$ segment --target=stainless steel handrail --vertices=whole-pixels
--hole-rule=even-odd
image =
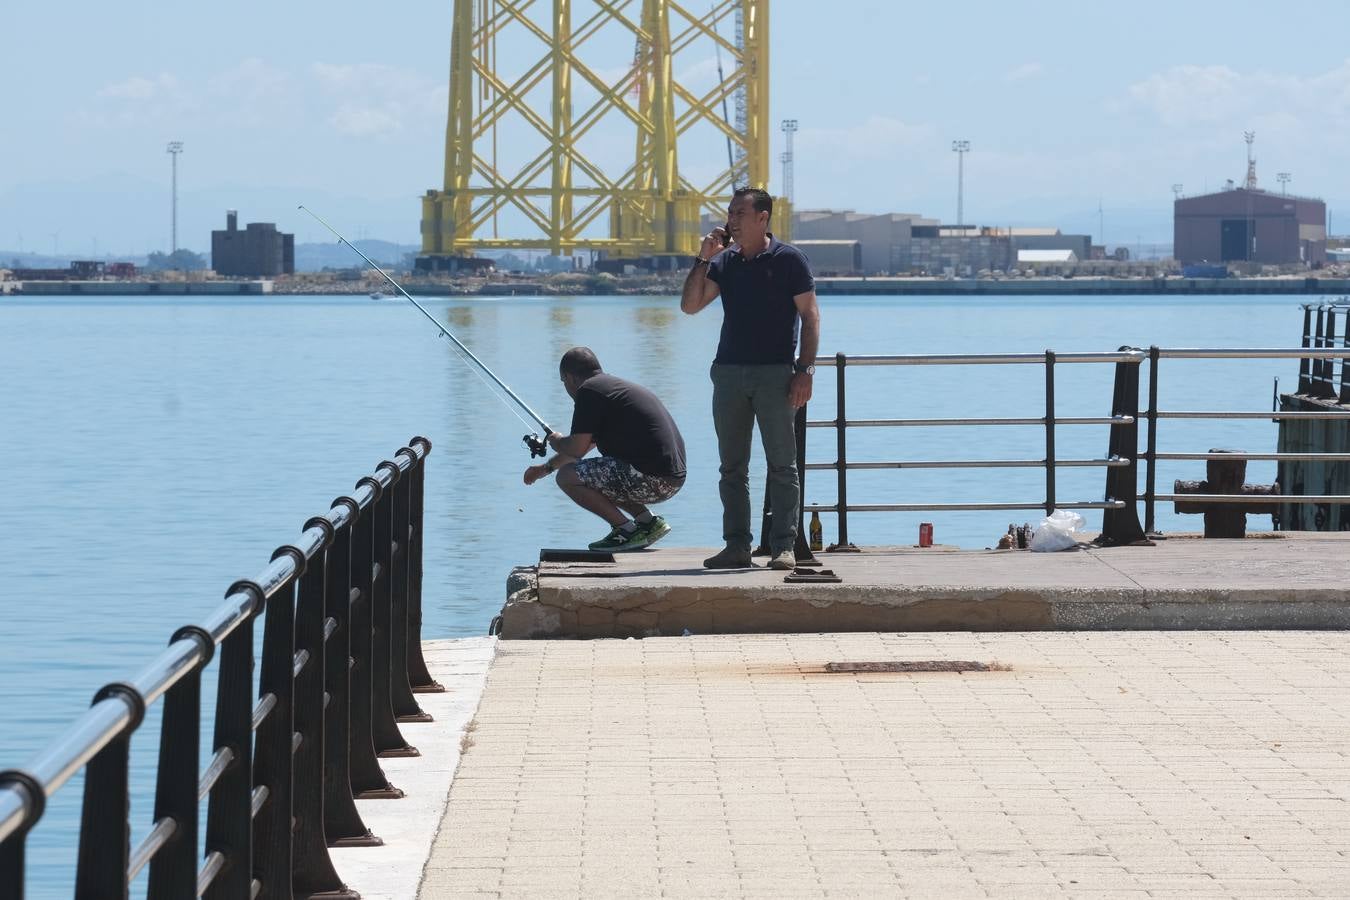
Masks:
[[[1043,426],[1047,423],[1045,417],[996,417],[987,418],[849,419],[844,423],[845,427],[912,427],[1023,426]],[[1133,415],[1109,417],[1058,417],[1052,422],[1056,425],[1123,425],[1134,424],[1136,419]],[[837,427],[839,423],[835,420],[811,420],[806,423],[809,428]]]
[[[848,463],[843,467],[848,470],[929,469],[955,468],[1043,468],[1047,463],[1046,459],[1023,459],[1019,460],[925,460]],[[1131,464],[1131,460],[1118,459],[1055,459],[1055,467],[1125,467]],[[804,466],[809,470],[839,470],[839,463],[815,463]]]
[[[849,512],[966,511],[1023,510],[1039,510],[1044,508],[1043,501],[1026,502],[954,503],[926,504],[851,504],[846,507]],[[1128,505],[1123,501],[1109,500],[1105,501],[1081,501],[1056,503],[1056,509],[1120,509]],[[819,512],[836,513],[840,511],[838,505],[809,505],[804,507],[806,512]]]
[[[1297,504],[1350,503],[1350,495],[1283,495],[1209,494],[1155,494],[1155,500],[1160,502],[1243,503],[1277,504],[1282,503]]]
[[[847,366],[1014,365],[1019,364],[1042,365],[1046,362],[1045,352],[1037,353],[881,355],[846,356]],[[1133,351],[1055,353],[1055,363],[1141,363],[1147,359],[1147,352]],[[818,356],[815,361],[816,367],[831,367],[836,365],[836,356]]]
[[[93,705],[22,770],[34,778],[48,797],[62,786],[127,726],[133,721],[132,711],[124,699],[110,698]],[[19,814],[10,813],[0,820],[0,841],[14,833],[21,826],[27,805],[20,805]],[[0,792],[0,799],[6,795]]]
[[[1163,359],[1296,359],[1300,358],[1331,359],[1338,359],[1345,356],[1345,348],[1280,348],[1159,348],[1159,357]]]
[[[1319,452],[1244,452],[1233,451],[1216,453],[1208,452],[1159,452],[1152,454],[1152,458],[1159,460],[1244,460],[1267,461],[1350,461],[1350,453]]]
[[[1237,411],[1161,411],[1151,414],[1158,419],[1259,419],[1282,420],[1323,420],[1350,419],[1350,411],[1293,411],[1281,412],[1277,411],[1263,412]]]

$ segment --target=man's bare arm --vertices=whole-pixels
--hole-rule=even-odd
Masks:
[[[799,363],[806,365],[813,365],[819,349],[820,318],[815,292],[812,290],[795,296],[794,302],[801,320]],[[789,402],[794,409],[800,408],[811,399],[813,386],[813,376],[805,372],[798,372],[793,375],[789,385]]]
[[[794,302],[801,320],[799,361],[807,365],[813,365],[819,349],[820,325],[820,314],[815,292],[813,290],[794,296]]]
[[[710,304],[718,295],[720,291],[719,284],[707,277],[708,261],[722,249],[725,232],[720,226],[703,238],[698,259],[694,261],[683,285],[680,307],[684,313],[694,315]]]
[[[560,461],[559,465],[584,457],[594,445],[593,435],[586,433],[581,433],[565,436],[555,432],[548,437],[548,444],[558,453],[559,457],[568,457]]]

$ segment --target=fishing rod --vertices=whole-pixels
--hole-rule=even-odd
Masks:
[[[442,336],[447,338],[503,391],[543,429],[543,437],[537,434],[527,434],[523,436],[523,441],[531,453],[531,457],[545,457],[548,450],[547,437],[554,432],[545,421],[434,316],[415,299],[384,270],[318,215],[302,204],[297,207],[306,212],[355,252],[372,268],[376,271],[438,328]]]

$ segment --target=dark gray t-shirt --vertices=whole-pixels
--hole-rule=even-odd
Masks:
[[[793,298],[814,289],[814,282],[807,259],[801,251],[770,236],[769,247],[749,260],[737,249],[728,248],[714,256],[709,265],[707,277],[719,285],[724,314],[719,345],[715,362],[725,364],[790,364],[794,361],[799,317]]]
[[[598,373],[581,384],[574,399],[575,403],[571,434],[590,433],[602,455],[624,460],[644,474],[678,478],[686,477],[686,451],[683,439],[670,413],[657,397],[644,387],[606,373]]]

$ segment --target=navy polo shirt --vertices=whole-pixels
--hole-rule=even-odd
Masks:
[[[769,247],[748,260],[738,246],[720,251],[709,263],[707,277],[719,285],[724,315],[716,363],[745,365],[790,364],[794,361],[799,318],[793,297],[815,289],[807,257],[796,248],[769,235]]]

